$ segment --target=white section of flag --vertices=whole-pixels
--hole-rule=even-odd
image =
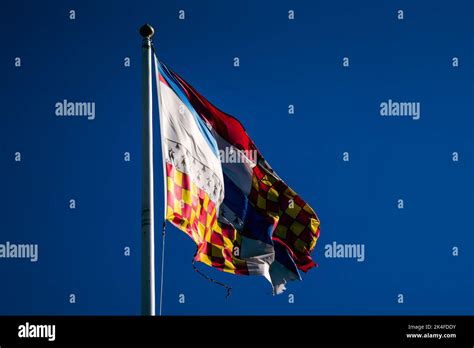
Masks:
[[[214,202],[218,208],[224,198],[224,182],[222,168],[220,160],[213,151],[201,132],[192,113],[188,108],[168,85],[160,81],[160,92],[161,96],[160,111],[160,117],[162,121],[162,145],[164,149],[165,160],[171,163],[178,169],[187,173],[190,177],[192,182],[198,186],[216,200]]]

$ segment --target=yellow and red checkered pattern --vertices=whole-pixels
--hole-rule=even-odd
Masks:
[[[276,226],[272,236],[272,240],[276,240],[285,245],[288,250],[295,261],[299,269],[306,271],[315,266],[310,254],[314,248],[318,239],[320,222],[316,214],[308,204],[304,201],[290,188],[281,180],[276,177],[268,170],[260,166],[256,166],[253,170],[252,187],[248,199],[255,206],[257,210],[275,221]]]
[[[217,221],[217,210],[214,202],[209,199],[209,195],[193,183],[188,175],[178,170],[171,163],[166,163],[167,185],[167,202],[166,219],[178,228],[186,233],[194,240],[198,247],[198,251],[195,260],[229,273],[248,275],[247,263],[239,257],[241,244],[240,234],[230,225],[224,224]]]

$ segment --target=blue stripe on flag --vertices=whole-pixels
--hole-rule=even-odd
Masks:
[[[180,86],[179,82],[175,80],[175,79],[164,64],[159,61],[159,72],[167,82],[180,99],[183,102],[194,117],[199,129],[204,137],[204,138],[217,158],[219,158],[218,146],[216,140],[204,122],[201,118],[197,113],[189,101],[186,95]]]
[[[247,237],[261,241],[268,244],[273,244],[271,237],[274,228],[273,223],[270,223],[264,216],[257,212],[253,206],[249,204],[247,211],[246,217],[244,223],[242,234]]]
[[[224,179],[225,191],[224,204],[238,217],[245,223],[242,230],[242,235],[252,239],[261,241],[268,244],[273,244],[271,237],[271,234],[273,230],[273,223],[269,222],[264,216],[257,212],[255,208],[249,203],[247,198],[239,188],[235,185],[231,179],[229,179],[224,170]]]
[[[290,271],[296,274],[300,280],[302,279],[298,269],[294,261],[285,247],[277,241],[275,241],[274,244],[275,256],[275,260],[277,261]]]
[[[247,214],[247,210],[249,205],[247,199],[242,192],[224,172],[224,190],[225,194],[223,203],[240,219],[245,222],[245,217]]]

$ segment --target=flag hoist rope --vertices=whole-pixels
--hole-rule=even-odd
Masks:
[[[164,271],[165,253],[166,225],[167,195],[167,185],[166,166],[164,150],[163,141],[161,141],[162,157],[163,177],[164,183],[163,187],[164,197],[163,199],[164,205],[163,204],[164,209],[162,229],[162,240],[161,263],[160,288],[159,311],[159,315],[162,316],[163,302]],[[158,102],[159,111],[158,113],[160,128],[160,139],[163,140],[163,122],[160,111],[162,106],[160,85],[159,76],[158,60],[154,46],[151,46],[154,55],[155,77],[157,86]]]

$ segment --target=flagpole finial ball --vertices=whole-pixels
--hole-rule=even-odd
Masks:
[[[142,37],[147,38],[151,38],[154,34],[154,30],[152,26],[148,24],[146,24],[142,26],[139,31]]]

